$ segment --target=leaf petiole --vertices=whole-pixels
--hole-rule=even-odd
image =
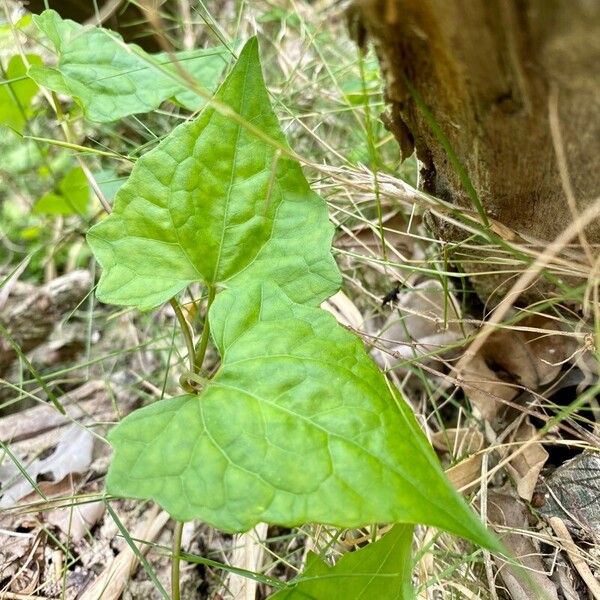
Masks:
[[[194,344],[191,329],[183,314],[180,306],[176,299],[172,298],[169,302],[174,311],[175,314],[185,341],[188,354],[188,358],[191,372],[195,372],[194,365]]]
[[[202,381],[198,374],[201,370],[204,360],[210,336],[210,328],[208,316],[209,311],[216,294],[216,290],[214,286],[208,286],[208,296],[206,314],[202,334],[196,349],[194,348],[193,335],[190,327],[184,316],[180,306],[175,298],[171,299],[170,303],[174,311],[179,323],[185,339],[190,365],[189,379],[195,381]],[[171,577],[172,600],[180,600],[180,576],[181,546],[182,534],[184,522],[180,521],[175,521],[172,546]]]
[[[201,338],[195,351],[195,355],[193,369],[194,373],[199,373],[202,367],[204,360],[210,336],[210,325],[208,315],[211,306],[216,294],[216,290],[214,286],[208,286],[208,296],[205,320]]]

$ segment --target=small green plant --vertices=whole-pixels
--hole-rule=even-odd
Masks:
[[[373,523],[424,523],[459,535],[492,549],[497,543],[449,483],[407,403],[378,369],[359,340],[319,306],[340,288],[341,277],[331,252],[332,230],[324,201],[312,192],[272,110],[261,69],[256,38],[246,43],[226,80],[196,118],[181,125],[137,161],[127,182],[117,192],[112,213],[90,229],[87,239],[102,270],[96,296],[103,302],[149,310],[170,301],[180,318],[190,361],[182,395],[152,404],[127,416],[108,436],[115,452],[106,485],[111,495],[155,500],[177,520],[200,519],[228,532],[245,531],[262,521],[292,527],[309,521],[350,528]],[[195,90],[173,66],[125,45],[113,33],[97,28],[84,28],[48,10],[35,21],[60,54],[56,68],[33,65],[28,73],[40,85],[74,97],[90,120],[104,122],[152,109],[168,98],[198,108],[189,96]],[[390,573],[403,574],[397,597],[404,597],[412,527],[397,527],[366,550],[380,562],[394,548],[404,548],[390,565]],[[201,283],[208,309],[201,333],[194,335],[182,315],[176,297],[189,286]],[[187,70],[199,85],[199,94],[212,87],[226,62],[220,48],[196,55],[203,66]],[[207,373],[204,358],[211,338],[221,357],[215,373]],[[306,586],[312,597],[332,598],[327,582],[316,586],[300,581],[291,590]],[[320,576],[330,567],[309,561],[307,576]],[[350,556],[336,567],[342,577],[355,567]]]

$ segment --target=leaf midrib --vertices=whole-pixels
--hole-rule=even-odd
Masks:
[[[237,159],[239,147],[239,141],[242,127],[236,123],[236,138],[232,162],[231,176],[229,182],[223,218],[221,236],[218,252],[213,274],[212,279],[209,283],[214,284],[217,282],[219,273],[223,247],[230,204],[234,178],[237,170]],[[243,82],[241,94],[242,101],[240,109],[238,114],[242,117],[245,113],[246,97],[246,91],[247,81],[250,65],[248,60],[245,67]]]
[[[285,413],[293,419],[299,419],[330,437],[338,439],[356,448],[373,459],[378,463],[383,465],[416,490],[419,495],[423,495],[418,485],[404,473],[399,471],[389,464],[384,462],[370,451],[351,439],[343,437],[342,435],[328,430],[313,421],[304,415],[292,411],[284,407],[251,393],[247,390],[228,384],[218,383],[211,387],[219,387],[233,390],[239,393],[244,394],[252,398],[258,402]],[[445,514],[447,510],[440,505]],[[230,459],[231,464],[236,464]]]

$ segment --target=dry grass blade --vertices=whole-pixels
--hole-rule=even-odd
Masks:
[[[595,600],[600,600],[600,583],[591,571],[579,548],[576,546],[563,521],[557,517],[550,517],[549,522],[554,531],[559,538],[561,546],[564,548],[577,571],[584,581],[590,593]]]
[[[267,535],[268,527],[267,523],[260,523],[251,531],[233,537],[233,550],[229,561],[231,566],[254,572],[261,572],[264,555],[264,541]],[[257,591],[257,581],[237,574],[230,573],[223,587],[222,596],[234,600],[255,600]]]
[[[99,575],[90,587],[86,589],[80,597],[80,600],[117,600],[121,597],[131,575],[137,567],[138,559],[131,547],[127,546],[105,567],[103,572]],[[158,506],[154,506],[144,514],[144,520],[135,527],[131,533],[133,538],[143,540],[147,543],[139,545],[139,551],[144,555],[150,547],[149,543],[153,542],[169,520],[169,516],[165,511],[160,511]]]

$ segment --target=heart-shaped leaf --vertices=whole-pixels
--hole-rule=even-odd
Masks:
[[[54,68],[43,66],[32,66],[27,74],[37,83],[57,92],[72,96],[82,108],[87,119],[97,122],[110,122],[132,114],[147,112],[156,109],[165,99],[174,98],[189,109],[196,109],[203,104],[202,98],[187,88],[169,55],[163,54],[150,55],[134,44],[125,44],[119,35],[106,29],[95,27],[85,27],[71,20],[63,20],[58,13],[52,10],[47,10],[38,16],[34,16],[34,21],[39,30],[51,41],[59,57],[58,65]],[[214,90],[229,59],[229,51],[222,47],[179,52],[175,54],[179,66],[195,79],[199,86],[209,91]]]
[[[196,120],[179,126],[157,147],[137,162],[129,180],[120,190],[111,216],[89,232],[88,239],[98,260],[104,269],[97,293],[101,301],[147,309],[167,301],[193,281],[242,287],[265,278],[282,286],[293,300],[317,305],[340,287],[340,276],[330,251],[333,228],[328,222],[325,204],[309,187],[297,162],[283,156],[280,147],[286,142],[270,106],[256,53],[256,42],[251,42],[239,58],[236,67],[218,93],[217,99],[272,138],[273,145],[264,142],[242,125],[208,105]]]
[[[140,159],[116,197],[113,214],[90,230],[88,240],[104,271],[97,292],[103,301],[149,308],[167,300],[191,282],[200,281],[218,292],[208,315],[213,337],[223,362],[200,395],[186,395],[157,403],[127,416],[109,435],[116,452],[106,485],[112,494],[156,500],[178,519],[199,518],[228,531],[243,531],[263,520],[293,526],[310,520],[350,527],[373,522],[420,522],[438,526],[492,547],[495,542],[449,484],[407,404],[394,392],[368,355],[360,341],[317,306],[339,288],[339,273],[330,252],[332,233],[323,200],[311,192],[299,166],[286,152],[285,140],[272,111],[260,68],[256,39],[248,41],[233,70],[216,95],[219,107],[226,105],[238,114],[236,120],[208,105],[195,121],[177,127],[159,146]]]
[[[484,534],[480,523],[449,485],[406,403],[392,394],[383,376],[366,354],[361,341],[339,325],[329,313],[320,309],[290,302],[280,288],[266,283],[247,290],[242,299],[232,291],[222,293],[210,314],[222,360],[221,368],[200,396],[188,395],[154,404],[125,418],[109,437],[117,452],[108,479],[108,490],[118,495],[155,499],[180,521],[198,517],[228,531],[245,531],[261,521],[293,526],[310,520],[350,528],[373,522],[428,523],[467,537]]]
[[[396,525],[379,540],[360,550],[345,554],[331,567],[317,555],[310,552],[307,558],[306,567],[301,576],[291,582],[289,587],[270,596],[268,600],[330,600],[334,598],[351,598],[355,600],[383,599],[388,600],[410,600],[414,598],[411,583],[412,562],[411,551],[413,527],[404,525]]]

